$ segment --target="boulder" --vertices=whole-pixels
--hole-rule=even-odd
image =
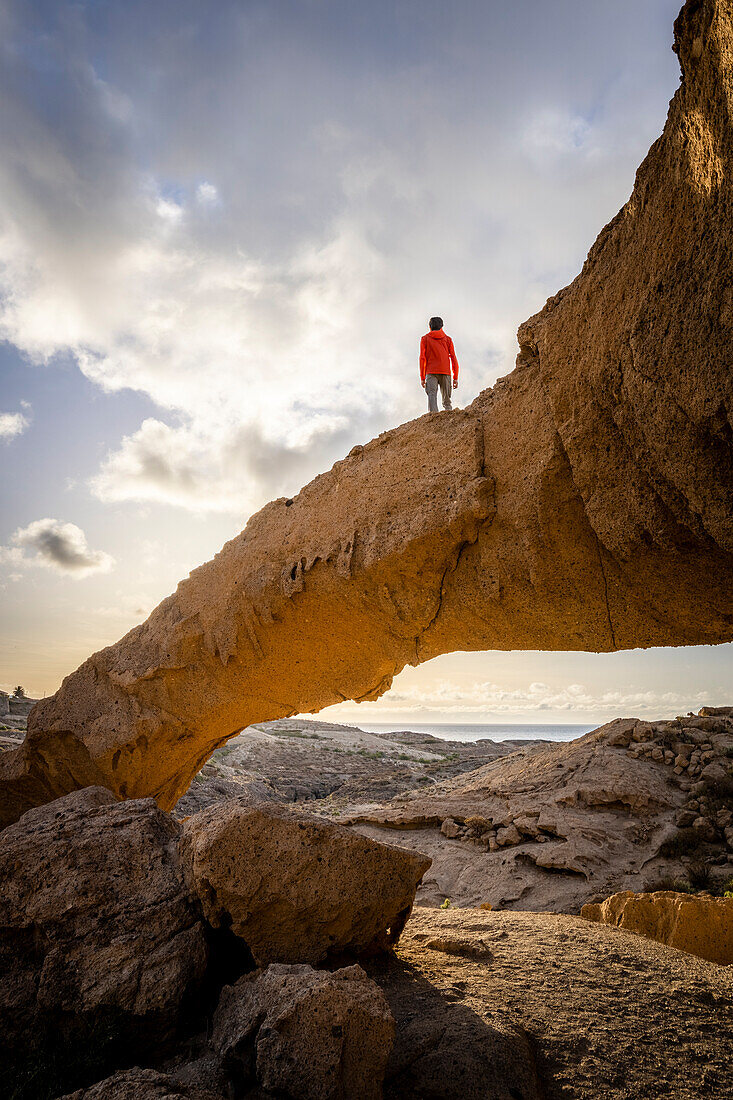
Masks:
[[[213,1021],[212,1047],[218,1052],[235,1081],[238,1075],[243,1084],[254,1077],[261,1086],[297,1100],[378,1100],[395,1032],[395,1024],[383,993],[358,965],[331,972],[317,971],[307,965],[272,964],[267,969],[241,977],[235,985],[224,987]]]
[[[707,895],[691,895],[668,891],[637,894],[628,891],[615,894],[598,904],[589,903],[582,907],[581,916],[592,921],[614,925],[716,963],[727,964],[733,963],[733,899],[718,898]]]
[[[338,825],[277,806],[252,806],[232,800],[195,815],[185,823],[181,849],[191,887],[198,894],[207,920],[215,927],[228,927],[247,944],[257,965],[273,962],[318,962],[330,952],[356,952],[395,944],[410,913],[417,887],[431,859],[404,849],[372,841]]]
[[[180,1083],[168,1074],[160,1073],[151,1069],[135,1068],[119,1072],[89,1087],[80,1089],[66,1095],[62,1100],[221,1100],[221,1095],[201,1088]]]
[[[103,1071],[118,1052],[143,1051],[167,1037],[180,1019],[183,999],[204,974],[207,952],[198,906],[186,888],[178,848],[180,827],[150,799],[121,803],[105,788],[89,788],[30,811],[0,835],[0,1014],[3,1019],[3,1042],[8,1058],[0,1094],[12,1094],[16,1074],[25,1075],[23,1064],[31,1055],[37,1064],[36,1088],[43,1081],[44,1065],[65,1084],[75,1084],[77,1070],[99,1064]]]
[[[702,769],[700,778],[711,784],[724,783],[730,778],[726,769],[723,765],[715,761],[711,761]]]

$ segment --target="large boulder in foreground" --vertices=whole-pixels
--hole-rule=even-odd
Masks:
[[[581,916],[589,920],[612,925],[639,934],[710,961],[723,964],[733,964],[733,899],[719,898],[706,895],[691,895],[670,891],[636,894],[630,891],[615,893],[600,904],[587,903],[581,910]]]
[[[8,1077],[0,1083],[0,1094],[43,1095],[44,1063],[54,1082],[74,1084],[77,1072],[128,1058],[130,1047],[138,1054],[170,1035],[179,1020],[184,997],[204,973],[207,951],[198,908],[185,884],[178,848],[180,826],[149,799],[119,803],[107,789],[87,788],[29,812],[0,835],[0,1011]],[[17,1079],[26,1077],[29,1060],[36,1076],[24,1093]]]
[[[206,918],[215,927],[228,927],[247,944],[257,965],[273,962],[318,962],[331,953],[389,947],[397,941],[411,910],[416,889],[431,861],[425,856],[370,840],[344,828],[311,816],[297,815],[284,807],[252,806],[233,800],[197,814],[185,822],[181,850],[190,884],[199,896]]]
[[[275,963],[263,971],[248,974],[223,990],[213,1023],[212,1044],[235,1080],[238,1072],[243,1084],[252,1076],[262,1087],[298,1100],[379,1100],[382,1094],[382,1083],[395,1032],[395,1024],[384,994],[357,964],[334,972],[317,971],[307,965],[289,966]]]

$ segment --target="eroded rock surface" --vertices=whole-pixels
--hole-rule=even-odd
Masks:
[[[195,815],[185,823],[181,851],[191,886],[199,896],[205,916],[214,927],[224,926],[245,941],[258,965],[274,962],[319,962],[332,952],[360,952],[372,947],[386,947],[396,942],[412,907],[416,887],[430,863],[427,857],[362,837],[345,828],[311,816],[296,815],[282,806],[250,806],[233,800]]]
[[[241,978],[235,985],[224,988],[213,1022],[212,1045],[228,1068],[230,1077],[244,1085],[255,1080],[268,1090],[302,1100],[381,1100],[383,1078],[394,1038],[395,1024],[384,994],[357,965],[330,972],[315,970],[309,966],[275,965]]]
[[[203,975],[207,953],[199,911],[185,884],[178,849],[180,826],[150,800],[120,802],[105,788],[93,788],[73,793],[49,805],[31,810],[0,836],[0,1014],[3,1020],[3,1060],[0,1093],[15,1096],[16,1081],[29,1082],[28,1096],[45,1095],[46,1073],[61,1080],[107,1059],[123,1058],[128,1048],[144,1053],[172,1034],[181,1018],[184,998]]]
[[[417,895],[418,904],[439,905],[448,897],[454,905],[579,912],[582,905],[623,889],[643,891],[687,877],[689,861],[703,861],[719,885],[733,878],[733,708],[703,709],[702,713],[660,723],[620,718],[572,742],[536,747],[529,752],[512,754],[426,790],[405,793],[384,804],[361,804],[329,799],[313,804],[323,815],[337,814],[339,821],[376,840],[392,839],[433,859]]]
[[[151,795],[169,809],[213,750],[250,723],[321,709],[344,699],[376,699],[403,667],[455,649],[564,649],[606,651],[634,647],[724,642],[733,639],[733,375],[730,370],[733,300],[730,277],[733,134],[733,13],[729,0],[688,0],[674,27],[683,80],[671,103],[666,128],[640,168],[630,200],[598,237],[579,276],[518,330],[520,350],[516,370],[462,411],[415,420],[360,447],[289,500],[276,500],[250,519],[248,526],[120,642],[94,655],[31,713],[24,747],[0,757],[3,820],[73,788],[100,782],[124,797]]]
[[[589,903],[582,907],[581,916],[589,920],[612,925],[647,937],[713,962],[727,965],[733,963],[733,899],[664,891],[642,894],[625,891],[611,896],[599,904]]]

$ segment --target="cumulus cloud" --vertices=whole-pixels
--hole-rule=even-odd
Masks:
[[[161,412],[113,446],[92,484],[100,499],[157,501],[192,508],[249,512],[274,491],[291,491],[358,441],[423,411],[416,380],[416,342],[431,313],[446,316],[462,362],[464,402],[512,366],[516,326],[575,273],[598,228],[628,196],[638,158],[658,130],[675,77],[675,59],[647,50],[671,16],[671,0],[643,6],[620,0],[628,15],[583,9],[582,29],[595,51],[581,57],[561,41],[545,49],[559,22],[539,1],[520,14],[492,5],[465,5],[447,37],[433,7],[383,4],[368,27],[332,0],[307,17],[297,7],[221,5],[206,14],[206,34],[194,32],[204,15],[186,6],[190,35],[180,36],[180,5],[144,3],[40,6],[8,3],[2,44],[3,160],[0,166],[0,335],[39,363],[70,352],[86,376],[106,390],[136,389],[154,400]],[[532,81],[516,62],[533,50]],[[433,64],[461,77],[434,81]],[[394,49],[384,51],[385,20]],[[175,28],[176,50],[164,49]]]
[[[0,413],[0,439],[4,441],[8,441],[13,439],[24,432],[29,425],[29,420],[23,413]]]
[[[51,518],[45,518],[32,522],[14,533],[9,547],[4,548],[4,560],[17,564],[37,565],[77,578],[82,578],[94,573],[108,573],[115,565],[114,559],[108,553],[90,550],[84,533],[77,525]]]

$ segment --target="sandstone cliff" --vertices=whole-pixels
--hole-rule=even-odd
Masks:
[[[324,708],[343,699],[375,699],[403,667],[455,649],[596,649],[723,642],[733,639],[733,380],[729,367],[733,320],[733,290],[730,283],[733,132],[733,3],[729,0],[688,0],[674,28],[683,77],[662,135],[639,170],[631,198],[596,241],[579,276],[520,328],[516,370],[464,410],[410,422],[355,450],[291,500],[275,500],[120,642],[94,655],[32,712],[25,745],[0,759],[3,820],[78,786],[99,782],[124,797],[151,795],[169,808],[216,746],[250,723]]]

